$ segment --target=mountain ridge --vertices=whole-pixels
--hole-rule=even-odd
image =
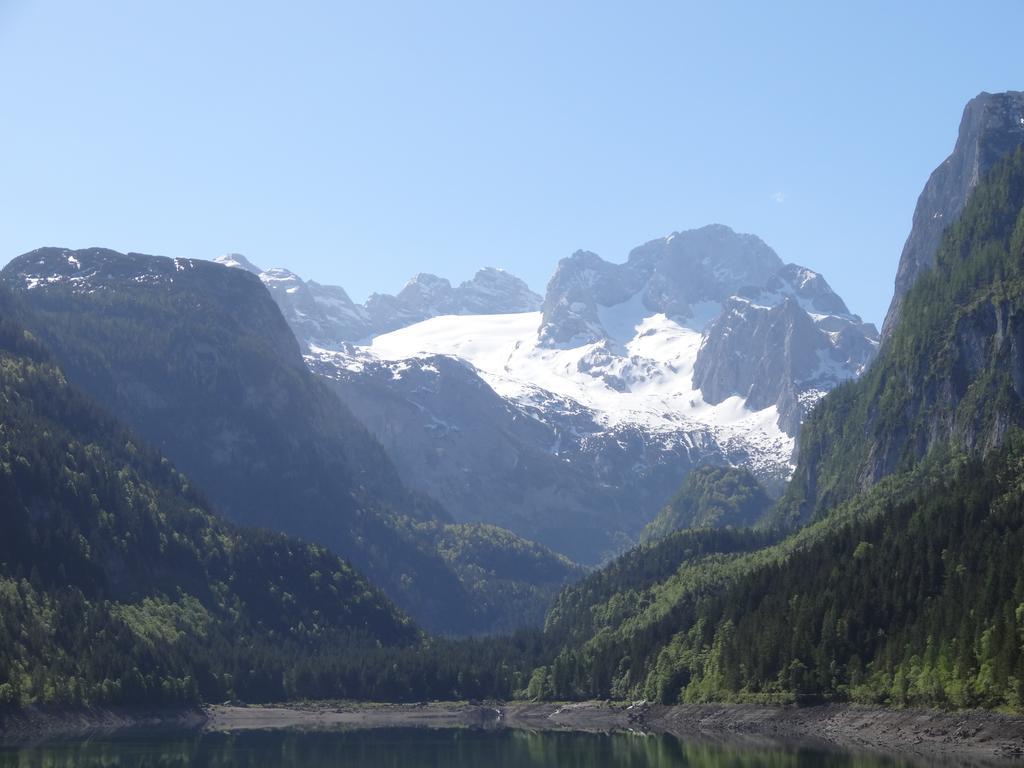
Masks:
[[[343,288],[303,280],[289,270],[279,267],[264,270],[254,265],[242,254],[232,253],[213,259],[219,264],[244,270],[257,275],[269,290],[298,337],[306,343],[336,350],[341,344],[355,342],[436,316],[450,314],[498,314],[537,310],[542,298],[533,293],[521,279],[499,268],[488,267],[478,270],[472,278],[453,287],[447,279],[428,273],[418,273],[411,278],[397,295],[374,293],[361,305],[354,302]]]

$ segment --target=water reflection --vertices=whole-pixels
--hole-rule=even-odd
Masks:
[[[162,768],[197,766],[204,768],[274,768],[293,765],[314,768],[565,768],[753,768],[893,768],[909,764],[879,757],[835,754],[812,749],[750,749],[686,743],[667,736],[514,731],[379,729],[362,731],[277,731],[179,736],[163,735],[107,737],[14,748],[0,748],[0,768]]]

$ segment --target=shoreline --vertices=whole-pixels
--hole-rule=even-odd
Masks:
[[[173,708],[139,709],[112,707],[69,708],[65,707],[33,707],[18,710],[0,711],[0,746],[31,743],[56,739],[132,730],[150,729],[155,730],[201,730],[209,717],[202,708]]]
[[[935,710],[897,710],[869,706],[834,704],[804,707],[746,704],[724,705],[632,705],[614,702],[550,703],[526,702],[496,702],[479,704],[437,703],[411,705],[310,703],[276,707],[209,707],[204,731],[227,732],[266,728],[484,727],[574,731],[664,733],[682,739],[725,743],[753,748],[812,743],[827,748],[898,756],[931,764],[942,762],[951,765],[1008,765],[1024,761],[1024,717],[986,711],[946,712]]]
[[[273,729],[464,728],[510,728],[540,731],[631,732],[670,735],[684,740],[712,742],[751,748],[811,744],[825,748],[893,756],[928,764],[965,765],[1007,765],[1024,763],[1024,716],[985,711],[897,710],[871,706],[832,704],[802,707],[747,704],[711,705],[661,705],[602,702],[436,702],[413,704],[387,704],[348,702],[303,702],[275,705],[209,705],[200,709],[166,710],[89,709],[81,710],[35,708],[0,714],[0,743],[8,745],[134,730],[157,730],[223,733]]]

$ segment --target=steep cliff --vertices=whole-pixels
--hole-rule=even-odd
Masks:
[[[965,106],[954,151],[932,173],[921,194],[914,212],[912,227],[901,256],[895,280],[894,296],[883,325],[882,339],[890,338],[898,323],[905,295],[921,274],[933,267],[943,233],[956,220],[979,181],[993,165],[1024,142],[1024,92],[986,93],[982,92]]]
[[[876,362],[861,380],[838,388],[819,405],[803,428],[801,457],[792,482],[779,510],[778,520],[801,522],[821,515],[885,477],[910,468],[936,450],[970,454],[987,452],[1001,444],[1009,429],[1024,423],[1024,151],[1022,147],[990,167],[955,223],[946,230],[933,267],[922,272],[903,299],[898,322]]]

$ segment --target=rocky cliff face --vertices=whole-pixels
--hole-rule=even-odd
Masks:
[[[545,544],[581,562],[594,562],[617,551],[629,541],[621,522],[629,515],[629,502],[644,504],[644,493],[629,499],[626,489],[603,481],[594,468],[555,449],[573,429],[596,433],[592,415],[580,407],[557,414],[526,410],[498,395],[468,363],[443,355],[429,355],[401,361],[378,360],[364,355],[322,351],[310,356],[310,366],[332,384],[340,397],[361,417],[402,470],[404,481],[443,502],[457,520],[495,523]],[[643,486],[642,476],[614,478]]]
[[[800,461],[779,512],[791,522],[801,522],[821,516],[883,478],[909,470],[929,456],[947,462],[949,456],[983,454],[1002,444],[1009,429],[1024,426],[1024,179],[1024,145],[986,170],[958,217],[944,233],[932,266],[923,270],[903,298],[897,321],[877,360],[862,379],[825,397],[803,428]]]
[[[471,280],[461,283],[455,291],[452,304],[445,308],[448,314],[468,315],[475,314],[506,314],[537,311],[541,304],[541,297],[532,291],[523,280],[501,269],[489,267],[478,271]]]
[[[741,396],[752,411],[775,406],[779,415],[779,426],[793,436],[817,400],[837,385],[862,373],[874,356],[879,338],[875,328],[850,313],[842,299],[831,290],[824,278],[810,270],[790,264],[780,269],[767,280],[763,289],[746,288],[726,302],[723,311],[708,327],[694,366],[694,385],[702,391],[706,401],[717,404],[732,396]]]
[[[543,305],[543,317],[539,333],[542,344],[552,347],[569,347],[609,338],[609,331],[602,323],[600,308],[619,305],[636,296],[646,311],[701,324],[703,320],[702,304],[721,302],[743,287],[761,285],[783,265],[778,255],[756,236],[736,233],[722,225],[711,225],[696,230],[677,232],[635,248],[624,264],[608,263],[592,252],[580,251],[561,261],[548,286]]]
[[[984,175],[994,164],[1024,142],[1024,92],[1008,92],[993,94],[983,92],[966,104],[960,126],[957,141],[951,155],[933,171],[918,200],[913,217],[912,228],[903,250],[896,275],[894,296],[882,328],[882,339],[890,337],[899,319],[904,296],[922,272],[934,266],[935,258],[943,232],[958,217],[971,193]]]

